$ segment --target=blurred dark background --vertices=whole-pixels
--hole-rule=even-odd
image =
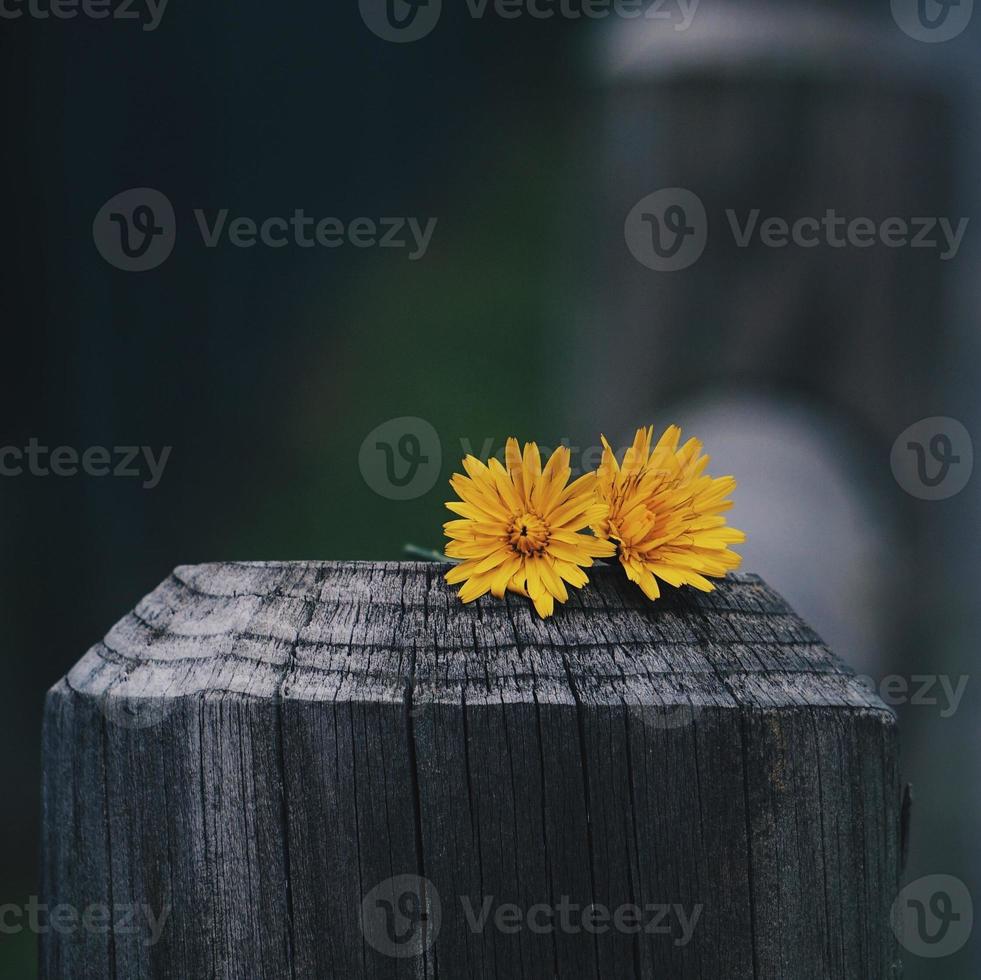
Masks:
[[[0,595],[3,834],[0,840],[0,902],[21,905],[36,891],[40,720],[44,690],[177,564],[228,558],[399,558],[404,541],[440,548],[445,482],[466,450],[499,449],[507,435],[595,447],[600,430],[621,444],[637,425],[679,423],[740,481],[734,522],[749,532],[744,568],[764,574],[845,657],[870,676],[973,675],[981,634],[973,574],[981,554],[977,483],[944,500],[920,500],[890,469],[890,450],[905,428],[923,418],[945,416],[979,432],[977,230],[969,226],[957,255],[945,262],[934,249],[735,246],[724,211],[768,215],[939,216],[976,218],[981,12],[956,38],[933,44],[902,31],[887,2],[761,5],[702,0],[686,30],[676,3],[672,20],[473,17],[466,2],[446,2],[433,33],[412,43],[391,43],[369,31],[356,3],[194,5],[172,0],[153,32],[130,20],[0,19],[4,149],[2,155],[4,380],[0,388],[0,447],[173,446],[158,487],[123,477],[0,476]],[[953,873],[977,894],[980,700],[972,679],[950,718],[929,704],[899,703],[906,772],[917,796],[908,876]],[[438,218],[428,251],[411,261],[406,249],[205,246],[191,212],[229,210],[229,218],[282,216]],[[623,222],[636,201],[662,187],[688,187],[705,204],[710,232],[703,258],[680,272],[651,271],[630,255]],[[145,186],[164,193],[176,209],[177,245],[160,267],[140,273],[115,268],[95,248],[92,219],[114,194]],[[358,452],[374,427],[406,415],[427,420],[437,432],[442,459],[435,488],[398,501],[381,492]],[[908,977],[977,977],[981,944],[974,940],[943,960],[905,957]],[[33,977],[36,936],[0,933],[0,976]]]

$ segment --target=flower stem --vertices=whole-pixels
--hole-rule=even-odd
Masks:
[[[455,560],[438,551],[421,547],[407,542],[403,547],[403,551],[406,556],[415,558],[426,561],[456,564]]]

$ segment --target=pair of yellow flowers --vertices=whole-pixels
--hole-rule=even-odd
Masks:
[[[660,596],[658,578],[672,586],[691,585],[706,592],[715,588],[707,577],[720,577],[738,566],[742,558],[727,546],[745,540],[743,532],[727,526],[722,514],[733,505],[727,498],[737,484],[732,476],[713,478],[703,473],[710,458],[702,454],[701,442],[693,438],[679,446],[681,429],[670,425],[652,449],[653,427],[639,430],[620,464],[604,436],[601,466],[571,483],[569,448],[558,447],[543,467],[537,444],[527,442],[522,453],[515,438],[508,438],[504,464],[492,457],[487,465],[469,454],[462,462],[467,475],[455,474],[449,483],[460,498],[445,505],[460,518],[446,522],[447,556],[461,561],[446,574],[448,584],[461,584],[460,597],[468,603],[489,592],[501,599],[507,590],[529,597],[542,618],[553,614],[555,601],[568,600],[567,584],[580,588],[589,582],[584,570],[596,559],[617,556],[627,575],[652,600]]]

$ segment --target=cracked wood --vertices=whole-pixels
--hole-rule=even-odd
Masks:
[[[431,563],[219,563],[179,568],[108,633],[49,694],[45,709],[42,901],[167,911],[156,942],[143,915],[139,932],[86,930],[41,936],[42,976],[49,978],[401,978],[777,978],[883,978],[898,975],[898,957],[888,918],[899,875],[901,799],[895,719],[770,588],[753,575],[732,575],[711,595],[680,590],[652,605],[613,568],[592,569],[590,585],[544,622],[517,596],[463,606]],[[432,947],[405,959],[389,955],[362,926],[362,900],[376,885],[402,873],[430,880],[443,914],[423,936]],[[629,927],[532,929],[561,904],[657,910],[663,932]],[[494,913],[508,903],[520,909],[518,929],[495,926]],[[489,897],[490,919],[477,928],[474,917]]]

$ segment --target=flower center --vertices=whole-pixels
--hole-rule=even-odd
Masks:
[[[544,551],[549,541],[550,532],[547,523],[538,515],[526,513],[514,518],[509,531],[508,540],[513,550],[520,555],[538,554]]]

